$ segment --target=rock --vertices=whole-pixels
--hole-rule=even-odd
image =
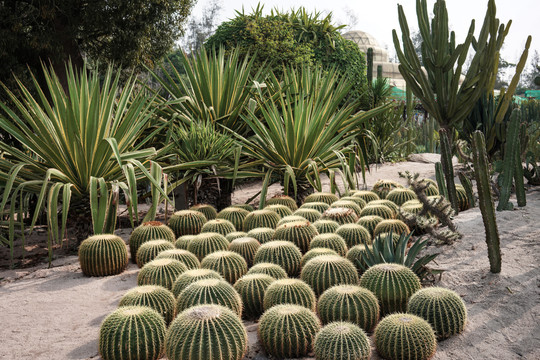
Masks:
[[[432,153],[421,153],[417,154],[410,154],[407,158],[407,160],[413,162],[426,163],[430,163],[435,164],[436,162],[440,162],[440,154]],[[457,164],[458,163],[458,159],[454,156],[452,159],[453,164]]]

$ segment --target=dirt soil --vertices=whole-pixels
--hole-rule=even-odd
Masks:
[[[540,230],[537,226],[540,218],[540,189],[534,187],[527,192],[527,207],[516,210],[497,213],[503,260],[502,273],[490,274],[482,219],[478,207],[461,213],[455,219],[463,238],[450,245],[429,248],[428,252],[438,252],[437,267],[446,270],[437,284],[455,290],[463,297],[468,309],[468,322],[464,333],[439,343],[434,360],[469,359],[540,359],[540,240]],[[0,358],[5,359],[99,359],[97,343],[100,324],[107,314],[115,310],[121,297],[136,284],[138,269],[133,263],[120,275],[101,278],[83,277],[75,255],[55,259],[49,270],[46,263],[31,268],[0,271],[0,311],[1,315],[0,336]],[[399,180],[397,172],[407,170],[418,172],[423,176],[433,178],[433,163],[408,162],[381,166],[368,175],[367,182],[369,187],[379,178]],[[257,323],[246,322],[250,343],[247,359],[267,359],[256,340]],[[260,186],[256,184],[237,191],[233,198],[233,203],[241,203],[256,193]],[[117,233],[127,241],[131,229],[120,229]],[[276,185],[269,194],[278,193],[280,189]],[[374,350],[372,359],[379,359]]]

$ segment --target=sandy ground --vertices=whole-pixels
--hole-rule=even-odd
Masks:
[[[540,230],[537,225],[540,214],[540,189],[531,189],[527,195],[528,207],[497,214],[503,257],[503,269],[501,275],[490,274],[481,215],[478,208],[462,212],[455,220],[464,237],[451,246],[431,247],[427,251],[440,253],[436,267],[447,269],[438,285],[456,290],[465,300],[469,314],[469,320],[464,333],[439,343],[435,359],[540,359],[540,241]],[[76,256],[55,259],[53,268],[47,269],[46,264],[31,268],[0,272],[0,311],[1,315],[0,336],[0,358],[5,359],[98,359],[97,342],[100,325],[105,316],[114,310],[125,292],[136,285],[137,266],[131,264],[123,274],[102,278],[89,278],[82,275]],[[426,177],[433,177],[433,165],[414,162],[405,162],[372,169],[367,180],[368,186],[380,178],[396,179],[399,171],[409,170],[417,172]],[[260,349],[256,335],[257,324],[246,323],[250,341],[248,359],[266,359]],[[233,200],[238,203],[259,191],[255,185],[237,192]],[[130,229],[123,229],[117,233],[125,239],[129,237]],[[279,193],[279,186],[271,190]],[[371,359],[379,359],[375,353]]]

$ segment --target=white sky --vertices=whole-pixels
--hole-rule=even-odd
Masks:
[[[411,31],[418,28],[416,17],[416,0],[357,0],[353,1],[341,0],[324,1],[320,0],[269,0],[265,1],[251,0],[221,0],[222,9],[219,23],[235,17],[235,10],[240,10],[244,5],[245,12],[250,13],[252,8],[256,7],[259,2],[264,5],[265,12],[269,12],[273,8],[277,7],[283,10],[304,6],[309,10],[316,10],[322,12],[333,12],[334,23],[343,24],[349,23],[350,19],[346,12],[353,13],[358,23],[350,30],[361,30],[369,33],[375,37],[383,47],[387,47],[390,54],[394,54],[391,31],[396,29],[401,37],[397,13],[397,3],[403,5]],[[532,35],[533,39],[529,59],[534,50],[540,51],[540,0],[496,0],[497,8],[497,17],[505,23],[512,19],[512,24],[503,49],[503,58],[510,62],[517,62],[523,50],[528,35]],[[488,0],[446,0],[451,30],[455,30],[458,41],[463,40],[468,30],[472,18],[476,19],[476,35],[481,28],[487,7]],[[193,12],[194,16],[199,16],[203,8],[208,4],[210,0],[198,0]],[[428,9],[431,14],[435,0],[428,0]]]

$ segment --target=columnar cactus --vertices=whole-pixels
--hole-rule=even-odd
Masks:
[[[139,268],[141,268],[147,263],[153,260],[157,257],[160,252],[168,250],[174,250],[175,246],[167,240],[153,240],[144,243],[140,246],[137,252],[136,257],[136,261]]]
[[[225,280],[232,284],[233,284],[248,271],[247,263],[242,256],[235,252],[231,251],[217,251],[206,256],[201,262],[201,268],[211,269],[221,274]]]
[[[277,280],[287,278],[287,272],[280,266],[276,264],[263,262],[257,264],[250,268],[246,275],[255,274],[265,274],[270,276]]]
[[[158,259],[150,262],[143,266],[137,277],[137,285],[157,285],[162,286],[171,291],[174,282],[179,275],[188,270],[185,265],[177,260],[171,259]]]
[[[346,243],[348,248],[361,244],[365,243],[370,244],[372,240],[370,232],[364,227],[358,224],[344,224],[337,229],[335,233],[340,236],[344,239]]]
[[[359,191],[355,191],[352,195],[353,197],[357,197],[362,199],[367,203],[371,202],[369,201],[379,200],[381,199],[377,194],[372,191],[362,190],[357,190]]]
[[[321,219],[326,220],[332,220],[342,225],[348,223],[354,223],[357,221],[358,217],[355,211],[349,208],[338,207],[336,208],[330,208],[322,214]]]
[[[386,199],[382,200],[376,200],[372,201],[366,205],[383,205],[391,209],[395,218],[399,213],[399,206],[397,205],[393,202],[389,200]]]
[[[364,271],[363,269],[367,267],[364,260],[363,259],[362,254],[366,249],[365,245],[362,244],[351,247],[346,254],[346,258],[354,264],[357,269],[359,275],[361,275]],[[368,249],[372,249],[373,248],[369,245],[368,244]]]
[[[345,258],[335,255],[323,255],[314,258],[307,262],[301,272],[301,279],[311,286],[314,290],[317,296],[321,295],[326,290],[335,285],[346,284],[357,284],[359,279],[358,278],[357,270],[351,262]]]
[[[315,312],[316,302],[316,295],[313,290],[308,284],[301,280],[297,279],[286,278],[284,279],[276,280],[269,285],[264,294],[263,303],[263,307],[265,311],[276,305],[283,304],[293,304],[305,307]]]
[[[373,292],[379,300],[382,315],[394,312],[406,311],[407,307],[407,303],[412,294],[413,294],[421,288],[421,284],[417,275],[411,270],[403,265],[387,263],[372,266],[366,270],[360,279],[360,286],[364,287]]]
[[[371,332],[379,320],[380,313],[380,309],[377,297],[369,290],[356,285],[338,285],[328,289],[321,295],[317,304],[317,312],[323,324],[327,324],[334,321],[347,321],[357,325],[367,332]]]
[[[246,237],[249,235],[245,232],[241,231],[235,231],[224,236],[230,242],[238,238]]]
[[[387,200],[391,201],[397,205],[400,206],[407,201],[411,200],[416,199],[416,195],[415,192],[410,189],[402,188],[398,188],[389,192],[386,197]]]
[[[147,285],[142,286],[137,286],[125,294],[120,301],[119,307],[128,306],[147,306],[158,312],[164,319],[167,326],[171,322],[175,315],[175,310],[176,300],[172,292],[161,286]]]
[[[224,236],[228,234],[236,231],[235,227],[230,221],[222,219],[215,219],[206,222],[201,229],[201,233],[208,233],[206,232],[214,233],[218,233]]]
[[[120,237],[110,234],[104,234],[100,235],[95,235],[88,238],[81,243],[78,253],[79,261],[83,273],[87,276],[105,276],[118,274],[124,271],[128,262],[128,254],[126,245]]]
[[[257,251],[254,258],[254,265],[263,262],[267,262],[276,264],[282,267],[287,272],[288,276],[297,276],[300,272],[300,266],[302,255],[300,249],[292,243],[288,241],[272,241],[261,245],[261,246]]]
[[[460,185],[456,185],[457,198],[458,202],[459,209],[460,211],[464,211],[470,208],[469,202],[469,198],[464,188]]]
[[[229,250],[237,253],[243,257],[247,264],[248,268],[252,266],[254,257],[256,252],[260,246],[260,243],[254,238],[246,236],[247,237],[243,237],[235,239],[229,244]]]
[[[319,213],[323,213],[325,211],[330,207],[330,205],[324,202],[306,202],[300,206],[300,209],[310,209],[318,211]]]
[[[252,205],[248,204],[235,204],[230,206],[231,207],[238,208],[246,210],[249,212],[250,212],[254,211],[254,207]]]
[[[148,241],[161,239],[163,240],[167,240],[171,242],[175,242],[176,238],[174,233],[169,227],[158,221],[150,221],[146,222],[134,229],[130,236],[129,240],[129,244],[131,259],[133,263],[136,263],[136,255],[137,251],[141,244]]]
[[[392,232],[400,236],[402,233],[409,234],[410,230],[404,222],[400,220],[393,219],[391,220],[384,220],[378,223],[374,230],[374,235],[376,236],[379,234]]]
[[[318,233],[316,228],[308,221],[299,221],[283,224],[276,228],[276,231],[273,236],[274,240],[282,240],[289,241],[293,243],[298,246],[304,254],[308,249],[311,241]]]
[[[180,249],[173,249],[171,250],[166,250],[161,252],[157,255],[155,259],[159,259],[168,258],[177,260],[184,264],[188,269],[195,269],[200,267],[200,263],[196,256],[190,252],[186,250]]]
[[[330,205],[330,209],[335,208],[348,208],[353,210],[358,217],[362,209],[356,202],[349,200],[338,200]],[[362,200],[358,198],[358,199],[362,201]]]
[[[400,184],[394,181],[390,180],[386,180],[380,179],[373,186],[372,191],[378,195],[381,199],[385,199],[388,193],[393,190],[397,188],[400,188],[404,187]]]
[[[175,241],[175,248],[187,250],[189,243],[198,235],[184,235],[180,237]]]
[[[233,207],[227,207],[219,212],[216,219],[221,219],[230,221],[238,231],[243,230],[243,222],[250,211],[241,208]]]
[[[367,202],[361,198],[360,197],[350,196],[345,196],[340,198],[340,200],[354,201],[352,202],[354,202],[361,208],[365,207],[367,204]]]
[[[277,279],[265,274],[247,274],[239,279],[234,285],[235,290],[240,294],[244,308],[244,315],[248,318],[255,318],[260,316],[264,312],[263,303],[264,296],[266,289]]]
[[[140,359],[157,360],[162,356],[164,348],[166,329],[166,325],[164,319],[158,312],[147,306],[127,306],[121,307],[110,314],[105,318],[100,328],[99,341],[98,347],[100,356],[105,360],[128,359]]]
[[[383,218],[379,216],[372,215],[370,216],[364,216],[360,217],[356,223],[362,226],[368,230],[372,236],[373,237],[374,230],[378,223],[379,223],[384,220]]]
[[[227,308],[217,305],[203,305],[190,308],[178,315],[169,328],[166,337],[166,351],[167,359],[174,360],[198,360],[202,359],[209,360],[242,360],[247,350],[247,332],[240,318]]]
[[[293,215],[290,215],[283,217],[278,223],[276,228],[284,224],[292,222],[302,221],[306,221],[308,220],[302,217],[303,216]]]
[[[374,335],[375,346],[379,354],[386,359],[399,359],[426,360],[431,358],[435,354],[437,343],[433,330],[427,322],[418,316],[402,313],[396,313],[387,316],[380,321],[375,330]]]
[[[305,356],[312,351],[314,341],[316,334],[320,329],[320,323],[315,313],[304,307],[296,305],[286,304],[275,306],[265,312],[261,317],[259,323],[258,334],[261,344],[267,353],[278,358],[297,358]]]
[[[303,268],[308,261],[318,256],[325,255],[338,255],[334,250],[327,248],[315,248],[311,250],[310,250],[303,255],[301,262],[301,267]]]
[[[407,312],[420,317],[427,321],[435,331],[436,335],[439,339],[444,339],[457,334],[461,333],[464,329],[467,319],[467,309],[461,297],[455,292],[446,288],[436,287],[432,287],[419,290],[409,300]]]
[[[335,194],[323,192],[317,192],[307,196],[304,201],[305,203],[314,202],[322,202],[331,205],[331,204],[339,199]]]
[[[212,205],[206,204],[198,204],[191,207],[190,206],[190,210],[198,211],[202,213],[207,219],[208,220],[212,220],[216,218],[217,216],[217,211]]]
[[[264,208],[264,209],[273,211],[277,213],[280,217],[281,218],[286,217],[284,216],[289,216],[293,214],[293,211],[287,206],[285,205],[275,204],[273,205],[269,205]]]
[[[274,205],[282,205],[286,206],[292,211],[294,211],[298,209],[298,207],[295,200],[292,198],[286,195],[276,195],[271,198],[266,200],[266,204],[267,206]]]
[[[275,229],[278,223],[281,218],[275,211],[269,210],[261,209],[263,210],[256,210],[248,214],[244,220],[243,225],[244,231],[249,231],[253,229],[263,227]]]
[[[341,236],[336,234],[327,233],[325,234],[321,234],[314,237],[310,244],[310,249],[321,248],[326,248],[334,250],[337,254],[341,256],[345,256],[347,252],[347,246],[345,240]]]
[[[173,285],[171,291],[176,299],[182,291],[188,286],[197,281],[207,279],[211,279],[224,280],[222,276],[214,270],[206,269],[195,269],[191,270],[187,270],[177,277]]]
[[[209,254],[214,252],[228,249],[229,243],[223,235],[216,233],[201,233],[191,240],[188,246],[187,250],[195,254],[200,261]]]
[[[275,232],[275,229],[269,228],[256,228],[251,230],[247,233],[249,237],[255,238],[256,239],[262,244],[269,242],[273,240],[273,236]]]
[[[371,355],[371,347],[366,333],[360,328],[353,324],[345,322],[334,322],[323,327],[320,332],[316,335],[314,343],[314,350],[316,359],[325,360],[369,360]]]
[[[321,218],[321,214],[322,213],[317,210],[308,208],[300,208],[293,213],[293,214],[304,218],[310,222],[313,223],[315,222]]]
[[[178,314],[191,307],[204,304],[213,304],[225,306],[235,312],[238,316],[242,316],[242,301],[239,295],[232,285],[223,280],[211,278],[196,281],[187,286],[184,290],[181,291],[177,298],[176,310]]]
[[[195,235],[200,233],[203,225],[208,219],[200,212],[193,210],[182,210],[174,213],[171,217],[169,221],[169,226],[174,232],[177,238],[184,235]]]
[[[395,216],[393,211],[388,206],[382,205],[370,205],[368,202],[368,205],[362,209],[360,216],[360,217],[369,216],[378,216],[384,219],[393,219]]]
[[[317,220],[317,221],[313,223],[319,234],[328,233],[333,233],[337,230],[340,225],[336,222],[332,220]]]

